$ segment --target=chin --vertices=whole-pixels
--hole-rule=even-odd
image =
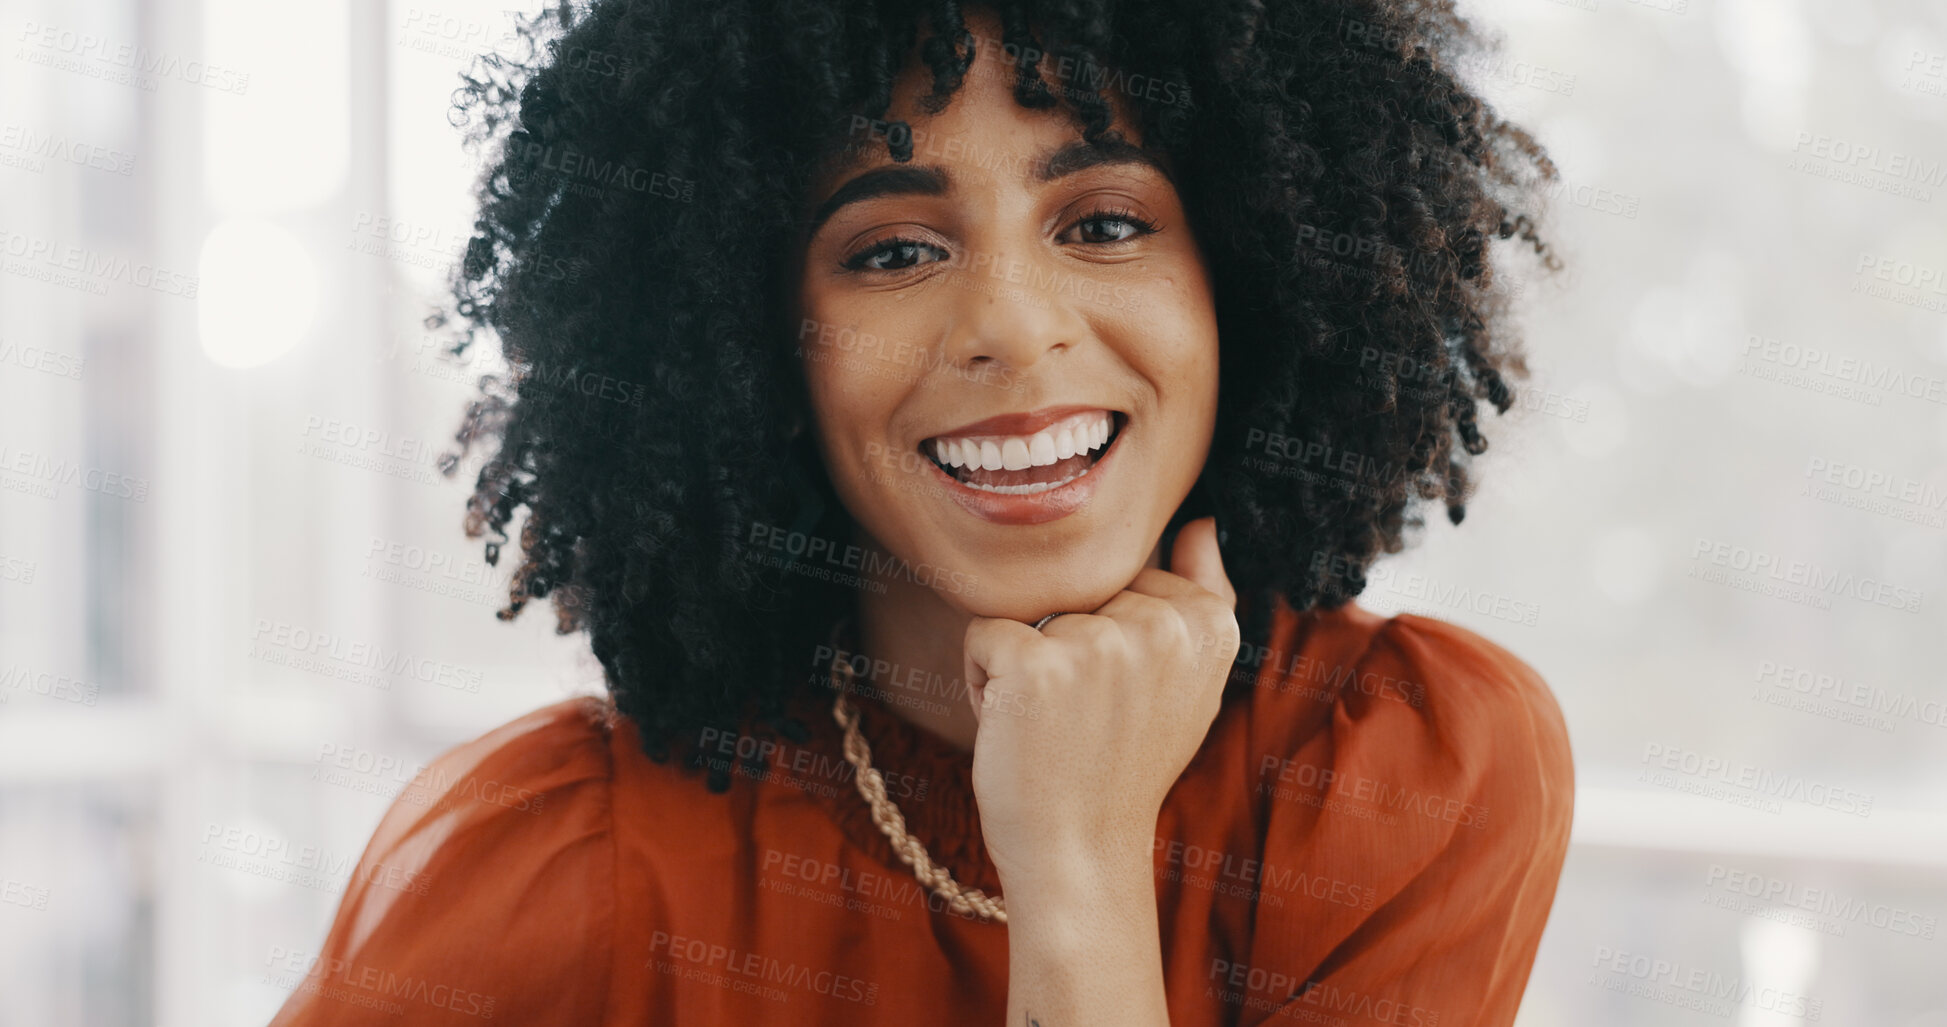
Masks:
[[[1145,554],[1119,559],[1080,557],[1056,562],[1029,559],[1021,569],[1005,572],[982,573],[971,595],[946,597],[974,616],[1019,620],[1031,624],[1050,613],[1088,613],[1097,609],[1119,594],[1143,567]],[[1127,567],[1126,573],[1104,573],[1104,567]]]

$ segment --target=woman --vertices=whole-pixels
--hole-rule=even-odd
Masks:
[[[553,595],[564,631],[586,628],[612,694],[546,707],[446,754],[397,801],[372,839],[325,944],[276,1024],[391,1022],[909,1024],[1509,1024],[1520,1000],[1565,854],[1572,798],[1570,750],[1555,699],[1529,667],[1477,635],[1419,616],[1376,617],[1351,604],[1374,557],[1397,549],[1427,499],[1461,519],[1480,400],[1507,409],[1514,346],[1500,323],[1489,241],[1517,237],[1546,258],[1522,206],[1548,161],[1453,80],[1466,29],[1443,4],[1344,2],[1146,5],[662,4],[619,1],[552,13],[531,28],[549,44],[524,65],[483,64],[459,105],[496,157],[457,291],[460,327],[497,335],[516,373],[486,386],[459,438],[498,440],[468,523],[494,559],[513,514],[526,508],[510,608]]]

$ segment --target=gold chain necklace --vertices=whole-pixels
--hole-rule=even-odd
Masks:
[[[954,912],[963,915],[973,914],[1004,924],[1008,921],[1001,896],[989,897],[977,888],[963,887],[954,880],[947,869],[933,862],[922,843],[906,831],[904,818],[886,791],[881,773],[872,767],[869,746],[858,730],[859,713],[846,698],[853,685],[853,670],[845,652],[834,653],[833,680],[837,692],[832,716],[844,732],[843,748],[847,760],[854,766],[857,788],[871,808],[873,821],[891,842],[894,852],[912,869],[919,881],[945,900]]]

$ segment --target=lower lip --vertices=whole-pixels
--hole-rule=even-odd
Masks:
[[[1128,429],[1124,424],[1102,456],[1082,475],[1064,485],[1030,494],[1006,494],[986,492],[968,486],[944,471],[937,464],[927,461],[933,473],[944,481],[947,494],[971,514],[993,523],[1011,525],[1029,525],[1045,523],[1068,516],[1086,505],[1097,489],[1105,472],[1121,448],[1122,437]]]

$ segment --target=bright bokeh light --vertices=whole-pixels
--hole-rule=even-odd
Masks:
[[[260,366],[295,348],[312,328],[318,308],[318,264],[290,231],[262,220],[231,220],[218,225],[205,239],[199,261],[200,290],[198,315],[199,335],[204,353],[218,365],[239,368]]]

